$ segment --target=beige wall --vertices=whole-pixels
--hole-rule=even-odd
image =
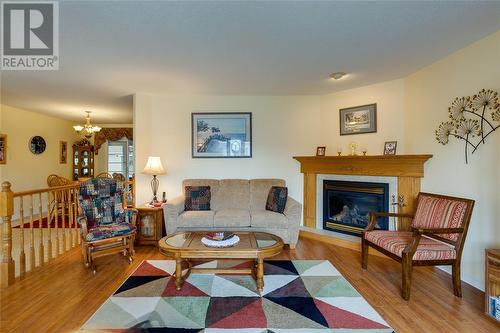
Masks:
[[[148,155],[160,156],[167,169],[167,175],[161,177],[160,191],[166,191],[170,199],[180,193],[182,179],[208,177],[220,178],[229,177],[251,178],[256,177],[278,177],[286,179],[292,196],[302,202],[302,176],[292,156],[314,154],[316,145],[327,145],[327,154],[334,155],[339,145],[347,154],[349,142],[357,142],[360,149],[366,147],[369,154],[382,154],[384,141],[398,140],[398,153],[430,153],[434,156],[426,166],[421,190],[471,198],[477,201],[463,255],[462,280],[484,290],[484,248],[500,246],[500,225],[498,221],[500,214],[500,136],[496,133],[472,156],[468,165],[464,162],[463,143],[453,140],[445,147],[435,141],[434,131],[441,121],[447,120],[447,108],[454,97],[474,94],[484,87],[500,91],[500,31],[461,50],[405,78],[321,96],[300,97],[296,96],[271,97],[259,96],[180,96],[136,94],[134,101],[134,115],[138,203],[150,200],[149,176],[140,174]],[[191,124],[190,113],[199,111],[248,111],[253,113],[253,159],[192,159],[190,150],[191,140]],[[346,136],[339,136],[339,108],[377,103],[378,133]]]
[[[95,155],[94,164],[94,174],[97,175],[101,173],[107,172],[108,166],[107,167],[108,157],[108,145],[107,141],[103,143],[99,150],[97,155]]]
[[[468,96],[478,92],[481,88],[492,89],[500,92],[500,31],[467,47],[405,78],[405,107],[406,119],[405,123],[406,145],[405,150],[409,153],[430,153],[435,156],[426,164],[425,176],[421,188],[426,191],[466,197],[477,200],[463,254],[462,279],[480,288],[484,288],[484,248],[500,248],[500,180],[499,176],[500,164],[500,133],[493,133],[469,160],[469,164],[464,163],[464,142],[451,138],[449,144],[444,146],[436,142],[434,132],[440,122],[448,120],[447,108],[455,97]]]
[[[344,154],[350,153],[349,144],[353,142],[357,143],[359,153],[363,148],[367,148],[367,154],[372,155],[382,154],[385,141],[398,141],[397,153],[404,153],[404,146],[405,136],[403,123],[405,114],[404,109],[404,80],[400,79],[348,90],[338,92],[326,95],[321,97],[321,138],[322,144],[327,145],[327,155],[335,155],[338,148],[342,148]],[[340,136],[339,117],[339,109],[362,105],[371,104],[377,103],[377,132],[357,135],[348,135]]]
[[[72,122],[0,104],[0,132],[8,135],[8,152],[6,165],[0,165],[0,181],[10,181],[14,191],[18,191],[46,187],[46,177],[51,174],[57,174],[71,179],[72,161],[71,163],[72,144],[79,139],[72,127]],[[28,145],[30,138],[36,135],[42,136],[46,142],[46,151],[38,156],[30,152]],[[59,164],[59,141],[68,141],[68,159],[66,164]]]
[[[133,104],[134,142],[135,161],[134,162],[135,178],[136,204],[141,204],[151,200],[152,196],[149,184],[150,177],[141,173],[146,163],[148,156],[158,152],[152,150],[152,141],[153,137],[152,128],[153,118],[152,101],[152,97],[148,95],[136,94],[134,97]],[[165,176],[159,176],[161,182],[159,191],[166,191],[165,186]],[[159,138],[159,143],[165,147],[169,147],[165,138]],[[165,156],[162,156],[164,166],[168,172],[169,170]],[[160,136],[164,132],[160,132],[155,136]],[[168,198],[173,198],[170,192]]]
[[[320,121],[319,97],[300,97],[296,96],[278,97],[254,96],[201,96],[135,95],[134,117],[136,138],[137,202],[144,202],[151,199],[151,191],[149,186],[150,176],[140,174],[146,162],[148,155],[160,156],[168,174],[160,177],[160,193],[167,190],[167,198],[173,198],[181,193],[181,181],[185,178],[200,178],[204,177],[223,178],[255,178],[276,177],[286,179],[291,195],[302,202],[302,176],[299,171],[299,165],[291,156],[298,155],[312,155],[320,141],[319,125]],[[249,159],[192,159],[191,154],[191,112],[210,112],[208,111],[235,112],[252,112],[253,142],[253,157]]]

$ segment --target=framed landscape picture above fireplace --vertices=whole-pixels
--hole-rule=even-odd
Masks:
[[[192,113],[192,158],[248,158],[252,157],[252,113]]]
[[[365,105],[341,109],[339,110],[340,124],[340,135],[346,135],[368,133],[372,133],[377,131],[376,111],[377,107],[375,102],[374,104]]]

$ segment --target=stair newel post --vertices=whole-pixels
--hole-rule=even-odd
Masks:
[[[2,220],[2,237],[1,241],[2,249],[2,260],[0,263],[0,287],[5,288],[14,283],[15,277],[15,270],[14,261],[12,257],[12,238],[11,219],[13,214],[14,206],[13,202],[14,200],[13,193],[11,189],[11,185],[8,181],[1,184],[0,201],[0,216]]]

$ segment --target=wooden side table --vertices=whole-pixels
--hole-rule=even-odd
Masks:
[[[163,217],[163,207],[148,207],[144,205],[136,207],[138,211],[138,217],[136,225],[137,226],[136,243],[138,245],[153,245],[158,246],[158,242],[162,237],[166,235]]]
[[[494,317],[493,314],[494,312],[491,306],[492,302],[491,297],[500,297],[500,249],[486,249],[486,258],[485,266],[486,270],[485,277],[485,312],[489,315]]]

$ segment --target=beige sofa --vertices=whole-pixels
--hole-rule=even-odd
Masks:
[[[211,186],[211,211],[184,211],[184,195],[168,201],[164,208],[164,217],[167,234],[178,231],[187,230],[215,230],[263,231],[274,234],[282,238],[285,244],[289,244],[292,249],[297,243],[301,219],[302,205],[289,196],[283,214],[265,210],[268,193],[272,186],[285,186],[285,181],[280,179],[254,179],[250,180],[238,179],[189,179],[183,181],[183,189],[187,186]]]

